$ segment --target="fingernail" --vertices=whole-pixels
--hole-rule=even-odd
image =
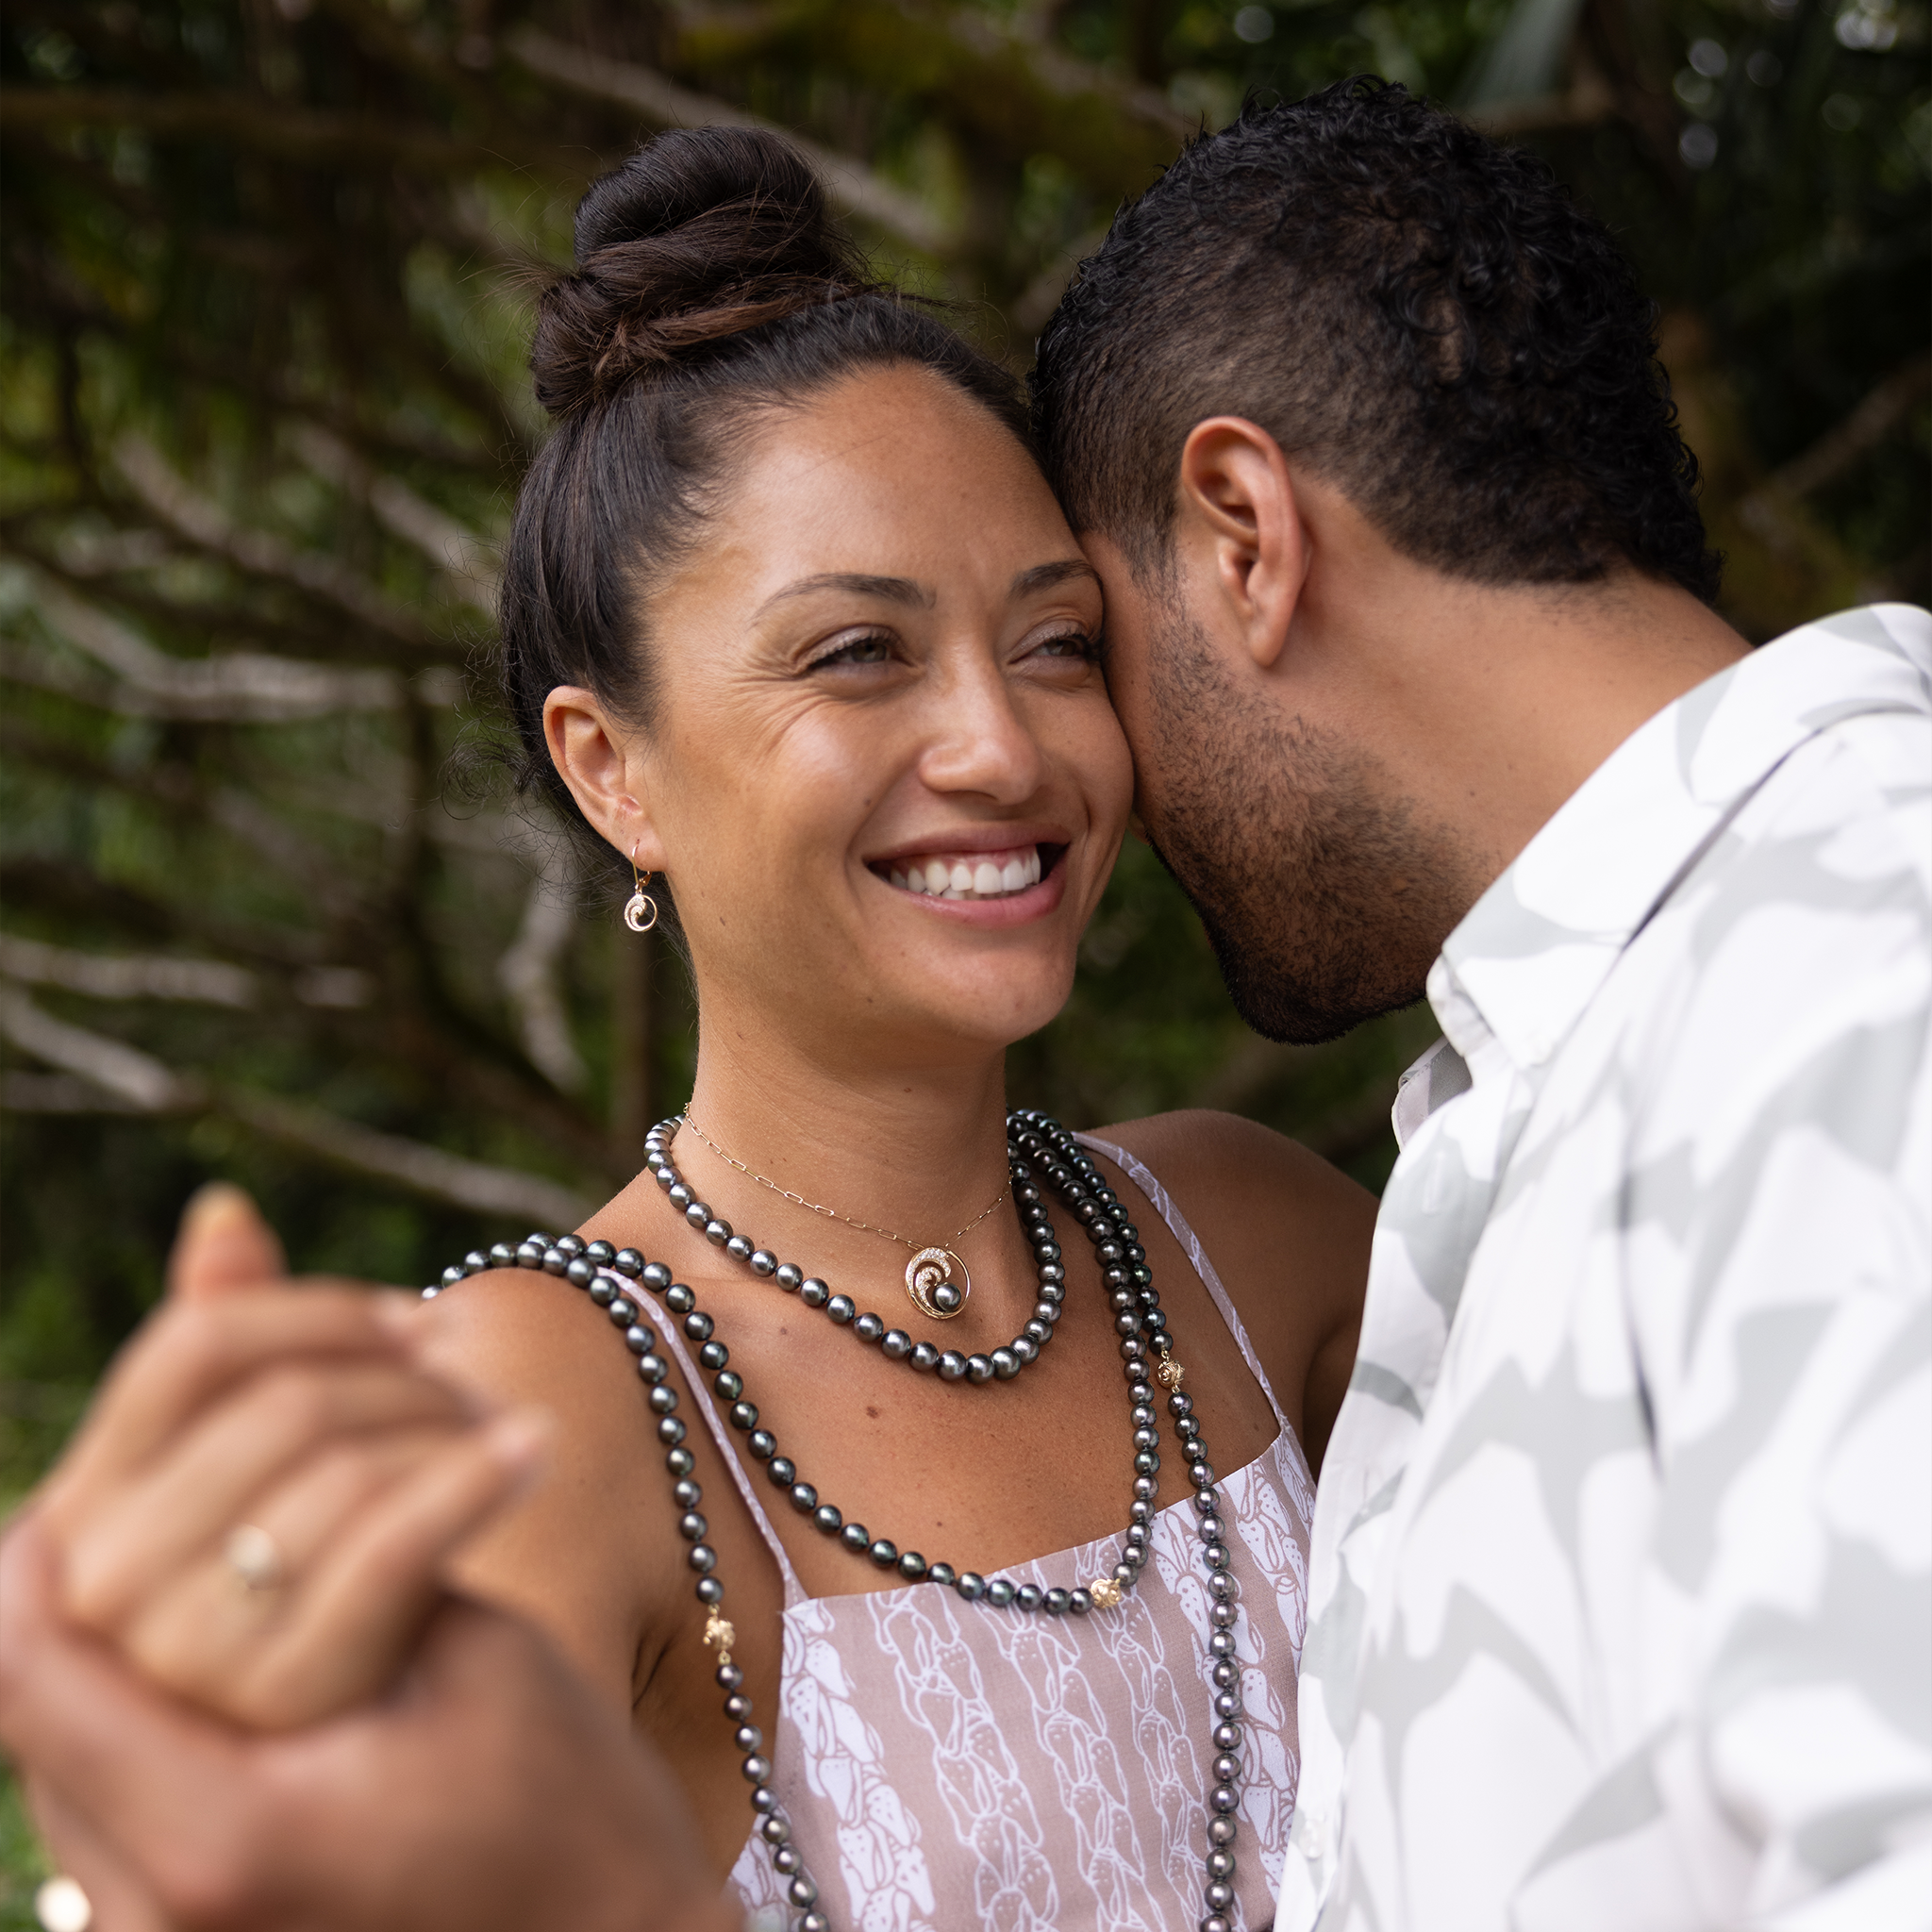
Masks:
[[[202,1233],[210,1224],[241,1214],[252,1216],[256,1211],[252,1196],[234,1183],[219,1179],[203,1183],[191,1196],[183,1210],[183,1226]]]

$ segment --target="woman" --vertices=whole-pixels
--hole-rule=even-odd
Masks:
[[[748,1908],[814,1925],[1257,1926],[1268,1922],[1294,1792],[1294,1700],[1311,1477],[1351,1367],[1374,1204],[1307,1152],[1237,1119],[1191,1113],[1106,1129],[1078,1144],[1041,1117],[1006,1116],[1004,1049],[1058,1012],[1129,816],[1132,769],[1104,688],[1099,590],[1034,463],[1011,381],[914,303],[873,286],[828,227],[817,182],[774,138],[708,129],[662,137],[593,188],[577,215],[577,267],[544,297],[533,367],[558,429],[526,481],[506,562],[507,686],[531,774],[574,822],[633,865],[627,918],[646,924],[673,886],[699,993],[700,1050],[691,1107],[652,1134],[644,1171],[573,1237],[471,1257],[435,1299],[430,1347],[454,1381],[558,1418],[546,1478],[462,1554],[461,1583],[536,1620],[667,1755],[692,1801],[711,1858]],[[238,1569],[316,1539],[292,1479],[254,1505]]]

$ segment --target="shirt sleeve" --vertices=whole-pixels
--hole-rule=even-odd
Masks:
[[[1699,969],[1669,1027],[1668,1072],[1641,1110],[1621,1226],[1633,1324],[1662,1491],[1642,1608],[1660,1657],[1690,1658],[1690,1682],[1652,1687],[1660,1720],[1648,1769],[1695,1892],[1725,1905],[1713,1922],[1746,1932],[1891,1932],[1932,1925],[1932,1045],[1927,1029],[1932,952],[1924,832],[1878,810],[1857,834],[1819,839],[1799,824],[1766,843],[1737,888],[1697,912]]]

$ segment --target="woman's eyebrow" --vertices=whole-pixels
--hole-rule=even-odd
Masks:
[[[1087,578],[1097,587],[1100,581],[1097,572],[1081,557],[1037,565],[1017,575],[1010,585],[1010,595],[1019,597],[1048,589],[1074,578]]]
[[[930,608],[936,601],[935,592],[912,580],[899,577],[834,572],[799,579],[779,590],[759,608],[759,615],[780,602],[823,591],[836,591],[855,595],[874,597],[916,608]]]

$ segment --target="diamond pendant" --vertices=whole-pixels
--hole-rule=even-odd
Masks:
[[[970,1275],[962,1259],[950,1249],[928,1247],[918,1252],[908,1265],[905,1278],[908,1295],[920,1311],[934,1320],[949,1321],[960,1313],[971,1291]],[[956,1268],[960,1278],[958,1283],[952,1278]]]

